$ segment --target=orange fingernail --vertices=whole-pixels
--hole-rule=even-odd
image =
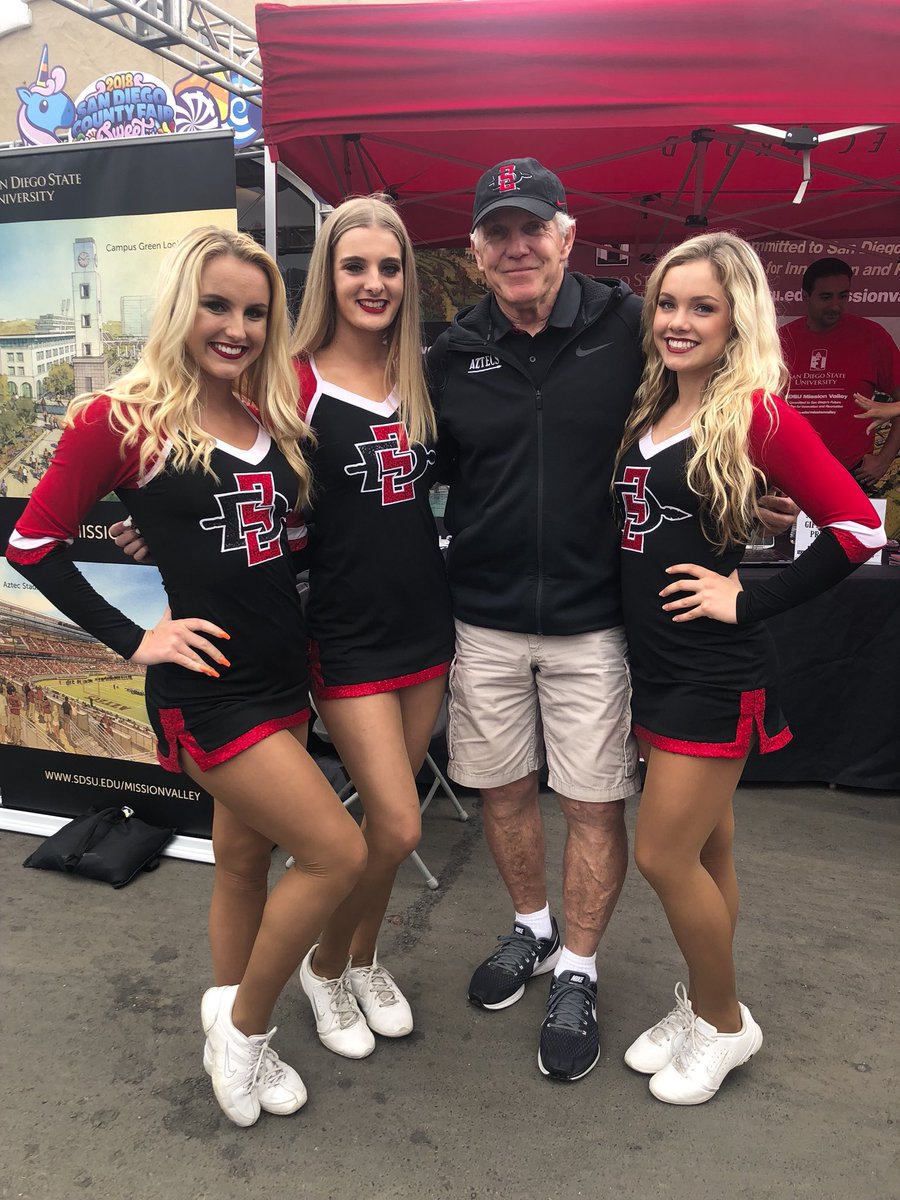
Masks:
[[[227,640],[231,640],[230,636],[227,632],[223,631],[217,636]]]
[[[230,667],[231,663],[223,656],[219,656],[217,661],[222,665],[226,667]]]
[[[220,678],[219,672],[212,668],[207,666],[203,666],[202,671],[206,674],[215,678]]]

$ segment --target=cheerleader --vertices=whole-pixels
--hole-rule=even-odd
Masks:
[[[338,1054],[359,1059],[374,1050],[374,1034],[395,1039],[413,1031],[413,1013],[399,986],[377,957],[376,944],[399,864],[416,848],[422,833],[415,776],[424,760],[443,698],[454,645],[448,584],[428,494],[433,481],[435,422],[424,379],[415,256],[404,224],[386,197],[371,196],[344,201],[325,221],[314,248],[292,347],[300,382],[301,414],[313,431],[308,610],[311,677],[316,706],[361,799],[368,859],[364,876],[327,923],[319,941],[301,965],[300,982],[311,1003],[321,1043]]]
[[[214,797],[213,838],[216,866],[208,926],[216,984],[203,996],[204,1062],[218,1103],[235,1125],[252,1126],[263,1110],[285,1116],[306,1102],[306,1090],[298,1073],[279,1059],[271,1045],[270,1017],[280,992],[329,918],[362,876],[367,856],[363,836],[305,750],[309,714],[305,635],[289,541],[292,514],[309,493],[310,471],[298,447],[309,432],[297,414],[297,385],[287,353],[288,328],[283,283],[274,261],[249,237],[206,226],[191,233],[172,251],[163,268],[152,329],[138,365],[101,394],[82,397],[71,406],[57,452],[16,526],[6,554],[11,564],[78,625],[132,662],[146,667],[146,703],[163,768],[184,772]],[[91,506],[114,491],[153,546],[170,607],[153,629],[142,629],[93,590],[75,566],[70,549]],[[266,896],[270,853],[276,842],[294,855],[295,864]]]
[[[643,318],[644,374],[620,449],[613,484],[620,516],[623,602],[633,682],[632,721],[648,765],[635,838],[635,861],[658,895],[688,971],[688,985],[677,984],[675,1008],[629,1047],[624,1061],[649,1076],[652,1095],[671,1104],[700,1104],[712,1098],[728,1072],[748,1060],[762,1046],[762,1031],[737,993],[731,945],[738,913],[738,889],[733,858],[733,794],[752,745],[764,754],[781,748],[792,737],[779,706],[777,661],[763,620],[814,596],[844,578],[886,542],[878,517],[852,477],[835,461],[805,419],[779,398],[786,384],[772,301],[761,262],[748,244],[727,232],[693,238],[667,253],[648,281]],[[735,570],[757,515],[757,500],[767,484],[787,492],[824,532],[809,549],[772,582],[743,592]]]

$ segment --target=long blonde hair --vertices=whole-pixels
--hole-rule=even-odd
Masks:
[[[311,483],[311,471],[300,450],[300,441],[310,435],[298,412],[298,386],[288,350],[289,328],[284,284],[275,261],[248,235],[206,225],[192,231],[168,254],[161,267],[151,329],[140,360],[131,371],[102,391],[110,398],[110,425],[123,434],[123,449],[140,439],[140,468],[143,472],[171,441],[170,465],[176,470],[200,469],[213,476],[210,460],[216,441],[198,423],[199,402],[203,387],[202,374],[185,346],[197,315],[203,269],[217,256],[230,256],[261,269],[269,281],[270,293],[266,337],[261,355],[236,379],[235,392],[243,403],[257,407],[262,422],[300,480],[300,503],[305,502]],[[67,424],[97,397],[95,392],[78,397],[68,409]]]
[[[653,337],[653,323],[664,278],[670,268],[697,261],[708,260],[724,292],[729,306],[732,329],[720,362],[716,366],[690,424],[694,449],[687,466],[687,484],[701,500],[701,515],[708,538],[721,551],[748,538],[757,516],[756,498],[765,476],[751,461],[747,445],[755,394],[761,393],[774,428],[778,417],[771,398],[783,392],[788,376],[782,357],[774,306],[763,266],[751,245],[728,231],[699,235],[670,250],[655,267],[647,284],[642,317],[642,338],[646,364],[632,411],[626,424],[616,462],[673,404],[678,396],[676,375],[665,366]]]
[[[381,228],[393,233],[399,243],[404,282],[403,296],[398,315],[387,333],[388,349],[384,378],[386,395],[395,390],[399,398],[398,409],[411,441],[423,443],[435,439],[436,422],[424,379],[419,294],[415,258],[409,235],[399,215],[386,195],[376,193],[370,196],[351,198],[336,207],[323,224],[312,251],[303,299],[291,343],[291,354],[308,357],[331,342],[336,330],[336,307],[333,278],[335,246],[342,235],[355,228]]]

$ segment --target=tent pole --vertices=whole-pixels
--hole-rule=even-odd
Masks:
[[[705,177],[705,163],[708,141],[705,137],[701,137],[698,141],[697,147],[696,166],[694,181],[694,193],[693,214],[700,216],[703,204],[703,196]]]
[[[268,145],[264,149],[264,212],[265,234],[265,248],[272,258],[277,259],[277,188],[276,165],[272,157]]]

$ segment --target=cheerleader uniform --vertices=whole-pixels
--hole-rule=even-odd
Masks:
[[[762,620],[803,602],[843,579],[886,542],[878,516],[852,477],[832,457],[807,421],[781,399],[773,398],[767,407],[761,394],[754,397],[750,437],[750,457],[771,485],[786,491],[823,531],[809,549],[771,582],[738,594],[736,626],[705,617],[674,623],[672,611],[665,612],[659,592],[676,578],[664,573],[672,565],[689,562],[728,576],[739,564],[745,547],[734,544],[720,555],[705,536],[699,516],[699,501],[686,484],[686,467],[694,448],[689,429],[655,445],[648,430],[618,463],[614,487],[620,520],[623,605],[633,684],[632,712],[635,735],[663,750],[700,757],[743,757],[748,753],[755,733],[761,754],[777,750],[792,738],[777,699],[778,665],[773,642]]]
[[[326,699],[367,695],[410,686],[448,673],[454,645],[450,597],[435,522],[428,502],[435,452],[420,444],[410,444],[393,395],[378,403],[322,380],[312,359],[295,362],[300,382],[301,414],[315,432],[317,443],[308,453],[314,475],[309,543],[310,589],[307,611],[310,639],[310,671],[316,696]]]
[[[105,495],[115,491],[153,549],[174,619],[203,618],[221,627],[231,638],[220,646],[231,667],[218,666],[220,679],[168,662],[146,668],[145,696],[149,718],[157,738],[159,763],[169,771],[179,771],[178,752],[181,746],[203,771],[232,757],[276,731],[307,722],[309,715],[305,633],[291,552],[306,539],[302,522],[290,522],[299,482],[271,436],[260,426],[254,446],[246,451],[218,441],[209,461],[217,479],[199,470],[174,471],[165,465],[170,446],[140,474],[139,445],[128,446],[122,458],[122,435],[109,427],[109,399],[100,396],[64,433],[49,470],[36,487],[7,547],[7,560],[72,621],[127,659],[137,650],[145,631],[96,593],[73,564],[69,549],[88,510]]]

